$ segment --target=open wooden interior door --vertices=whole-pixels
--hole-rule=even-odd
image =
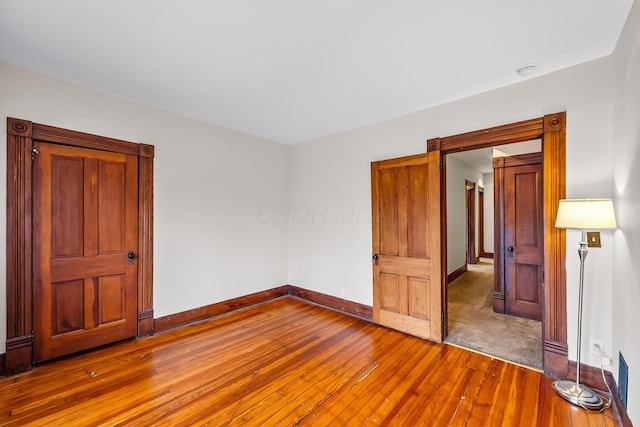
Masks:
[[[436,152],[375,162],[371,165],[372,193],[373,259],[373,285],[374,290],[373,317],[376,323],[417,336],[439,342],[443,340],[442,311],[441,225],[440,221],[441,207],[441,182],[440,152]]]

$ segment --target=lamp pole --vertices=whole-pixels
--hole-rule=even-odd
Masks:
[[[582,230],[582,237],[578,251],[580,262],[579,287],[578,317],[577,324],[577,350],[576,385],[579,389],[580,383],[581,347],[582,317],[583,296],[584,276],[584,266],[585,260],[588,254],[588,244],[586,230]]]
[[[585,409],[592,411],[601,411],[609,407],[611,403],[611,391],[606,406],[602,396],[592,389],[580,383],[581,361],[581,345],[584,275],[584,266],[588,251],[588,245],[587,230],[613,229],[617,228],[612,199],[563,199],[559,201],[555,227],[562,229],[573,229],[582,231],[578,252],[580,263],[577,335],[577,348],[576,377],[575,381],[565,380],[558,380],[553,383],[554,388],[562,398]]]
[[[591,411],[599,411],[603,409],[605,405],[601,396],[596,392],[587,386],[580,384],[581,345],[582,319],[583,292],[584,280],[584,265],[588,250],[587,232],[582,229],[582,236],[578,253],[580,260],[579,295],[578,308],[577,341],[577,349],[576,378],[575,382],[564,380],[554,381],[553,386],[555,389],[565,400]]]

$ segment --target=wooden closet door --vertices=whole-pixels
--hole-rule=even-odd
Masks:
[[[137,156],[54,144],[36,143],[33,170],[33,198],[34,331],[34,363],[135,336],[137,325],[137,289],[138,181]]]

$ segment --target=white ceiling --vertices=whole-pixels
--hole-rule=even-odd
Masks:
[[[633,0],[321,0],[0,0],[0,60],[21,66],[134,101],[282,143],[298,143],[383,120],[521,81],[514,69],[528,63],[538,63],[537,76],[610,54],[613,50]]]

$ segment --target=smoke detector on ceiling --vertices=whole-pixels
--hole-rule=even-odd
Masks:
[[[530,63],[517,68],[516,71],[518,75],[522,77],[526,77],[531,75],[535,73],[537,68],[537,64],[535,63]]]

